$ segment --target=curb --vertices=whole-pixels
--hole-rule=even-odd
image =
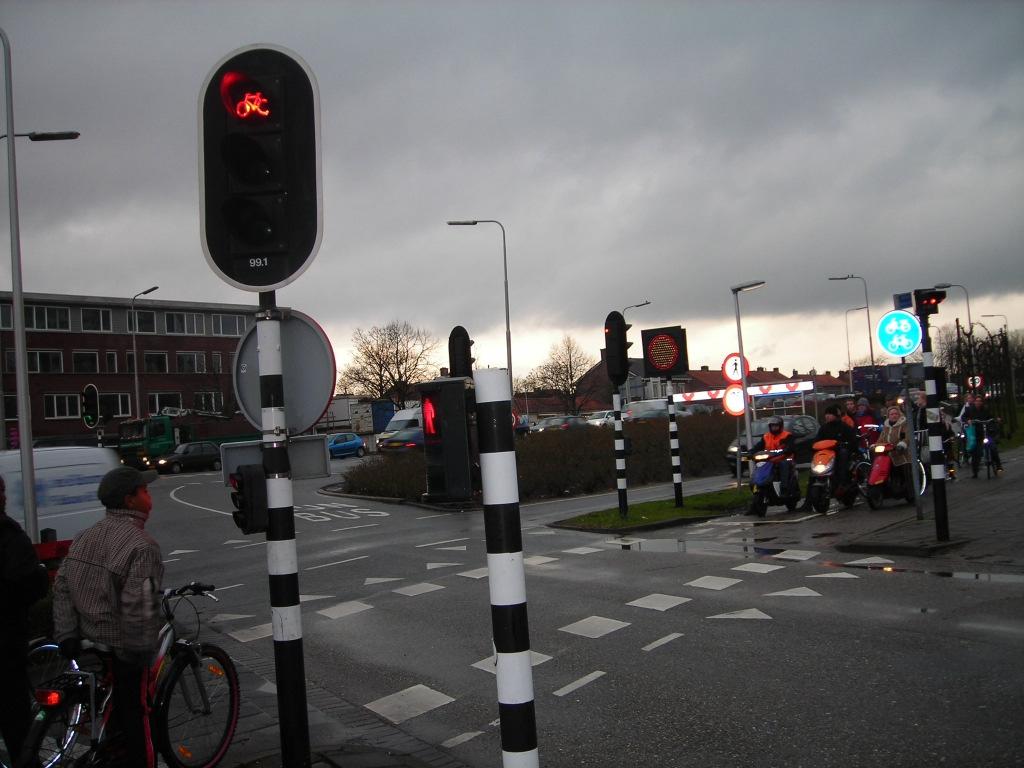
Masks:
[[[726,517],[733,517],[737,512],[728,512],[726,513],[706,516],[673,518],[666,520],[649,523],[643,523],[630,526],[607,528],[581,527],[568,524],[570,520],[565,520],[548,523],[547,527],[584,532],[601,533],[612,533],[616,534],[642,532],[677,526],[681,526],[704,523]]]
[[[914,545],[894,542],[872,541],[862,541],[856,540],[834,544],[833,548],[841,552],[887,554],[920,557],[928,557],[955,547],[970,543],[974,539],[962,538],[948,541]]]

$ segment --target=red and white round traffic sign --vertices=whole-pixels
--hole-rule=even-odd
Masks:
[[[979,375],[969,376],[967,380],[969,387],[973,389],[977,389],[981,388],[983,384],[983,378]]]
[[[729,414],[735,416],[739,416],[743,415],[745,407],[745,399],[742,386],[737,384],[732,384],[726,388],[722,399],[723,409]]]
[[[743,375],[749,374],[749,363],[744,356],[743,359],[737,351],[728,355],[723,361],[721,370],[723,376],[728,382],[736,384],[741,383]]]

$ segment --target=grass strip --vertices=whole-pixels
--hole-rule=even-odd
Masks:
[[[585,514],[563,521],[563,524],[573,527],[603,529],[655,523],[672,520],[727,514],[746,509],[751,497],[750,489],[745,486],[738,489],[732,488],[685,497],[683,508],[677,508],[672,499],[630,504],[627,517],[624,521],[620,516],[617,507]]]

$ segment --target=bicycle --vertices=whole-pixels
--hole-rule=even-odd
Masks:
[[[158,649],[149,670],[150,690],[155,690],[150,716],[154,745],[171,768],[213,768],[223,759],[234,735],[240,707],[237,669],[226,652],[217,646],[198,642],[198,611],[189,598],[201,596],[216,600],[213,586],[193,582],[182,587],[165,591],[160,604],[166,621],[158,636]],[[38,709],[18,765],[28,766],[88,768],[100,764],[110,747],[107,730],[112,710],[111,652],[97,644],[85,642],[75,670],[66,671],[50,684],[35,691]],[[183,602],[193,610],[197,623],[194,637],[187,636],[174,614]]]
[[[981,434],[977,434],[977,427],[975,427],[975,441],[974,452],[980,451],[985,463],[986,479],[991,479],[993,474],[999,474],[993,471],[993,460],[992,455],[993,445],[998,433],[998,426],[993,427],[990,431],[990,425],[997,425],[997,419],[973,419],[971,424],[980,426]],[[972,473],[977,476],[977,464],[972,458]]]

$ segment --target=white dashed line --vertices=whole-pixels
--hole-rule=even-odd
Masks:
[[[554,696],[562,697],[584,686],[606,674],[602,671],[595,671],[553,692]]]
[[[682,636],[682,633],[671,633],[645,646],[640,650],[648,652],[668,643]]]
[[[344,564],[364,559],[368,559],[369,556],[359,556],[340,561],[333,562],[305,568],[304,571],[309,571],[333,566],[335,565]]]
[[[380,525],[379,523],[369,523],[371,524],[366,524],[344,527],[336,529],[332,529],[332,532],[340,532],[357,529],[373,527],[376,527]]]
[[[463,563],[455,563],[444,562],[440,563],[426,563],[426,570],[433,570],[441,568],[454,567],[461,566]]]
[[[369,585],[373,585],[403,580],[401,577],[369,577],[364,580],[364,586]]]
[[[482,734],[484,732],[478,731],[473,731],[460,734],[441,743],[441,748],[449,749],[461,745]]]
[[[454,543],[463,541],[467,541],[470,539],[467,537],[440,541],[424,544],[418,545],[414,548],[421,548],[432,547],[444,544]]]

